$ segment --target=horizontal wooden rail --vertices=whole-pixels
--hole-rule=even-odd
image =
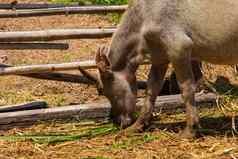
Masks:
[[[50,30],[34,31],[26,31],[6,32],[0,32],[0,42],[14,42],[33,41],[51,41],[55,40],[74,39],[84,38],[88,39],[97,38],[102,38],[111,37],[112,35],[116,30],[116,28],[107,28],[103,29],[95,28],[91,28],[87,29],[54,29]]]
[[[73,4],[67,5],[63,4],[51,3],[0,3],[0,9],[43,9],[52,8],[67,7],[77,7],[80,5],[78,4]]]
[[[3,50],[19,50],[32,49],[30,50],[39,49],[48,49],[46,50],[50,49],[53,50],[51,49],[63,50],[67,50],[69,47],[70,46],[66,43],[0,43],[0,49]]]
[[[122,5],[116,6],[89,6],[67,7],[50,8],[46,9],[40,9],[24,10],[20,10],[4,12],[0,12],[0,18],[12,18],[23,17],[42,16],[63,15],[74,14],[89,14],[104,13],[108,13],[115,12],[120,13],[125,11],[127,7],[127,5]]]
[[[70,74],[66,73],[54,72],[48,72],[46,73],[35,73],[21,74],[21,76],[33,78],[47,80],[57,81],[68,82],[74,83],[89,84],[95,84],[94,82],[85,77],[81,75]],[[13,66],[4,64],[0,64],[0,68],[15,67]],[[144,85],[140,84],[142,85],[141,87]]]
[[[82,62],[73,62],[69,63],[53,64],[32,65],[19,66],[9,67],[1,67],[0,70],[0,75],[16,75],[34,73],[53,72],[57,71],[74,70],[78,70],[79,68],[79,67],[83,69],[91,69],[96,67],[95,62],[93,61],[84,61]]]
[[[94,103],[90,104],[86,104],[70,106],[51,108],[39,110],[33,110],[16,112],[8,113],[0,113],[0,128],[5,129],[10,125],[13,125],[19,123],[30,123],[39,121],[43,121],[61,119],[69,119],[74,118],[82,120],[87,119],[92,119],[109,117],[111,107],[109,103]],[[161,96],[157,99],[156,103],[156,107],[155,111],[159,112],[161,110],[165,112],[176,112],[179,108],[183,108],[183,103],[180,95],[171,95],[167,96]],[[217,97],[213,94],[209,93],[210,94],[196,94],[196,101],[199,106],[209,106],[214,105]],[[144,104],[144,99],[139,99],[138,107],[142,107]]]
[[[95,69],[96,67],[95,61],[91,60],[87,60],[89,61],[75,62],[68,63],[54,64],[48,64],[32,65],[28,65],[9,67],[4,67],[4,65],[0,65],[0,75],[18,75],[36,73],[53,72],[57,71],[74,70],[78,70],[79,68],[84,69]],[[142,64],[149,64],[149,61],[146,61]]]
[[[86,84],[91,85],[95,84],[95,82],[81,75],[70,74],[66,73],[54,72],[44,72],[44,70],[42,74],[42,72],[29,73],[28,71],[26,72],[22,72],[19,74],[11,74],[14,75],[21,75],[21,76],[33,78],[46,80],[57,81],[75,83]],[[96,66],[93,61],[86,61],[87,64],[88,62],[88,66],[84,63],[79,63],[82,67],[80,68],[89,69],[96,68]],[[138,89],[146,89],[147,87],[146,81],[137,81],[137,85]],[[13,68],[14,66],[4,64],[0,64],[0,70],[7,70],[7,68]],[[32,67],[32,69],[36,68],[36,65]],[[88,67],[83,67],[86,65]],[[21,67],[26,67],[24,66],[20,66]],[[54,65],[56,64],[52,64],[50,65]],[[19,66],[18,65],[18,70],[19,68]],[[147,64],[147,62],[144,63]],[[16,66],[15,69],[16,71]],[[29,65],[28,67],[30,67]]]
[[[21,74],[21,76],[32,78],[47,80],[55,81],[68,82],[73,83],[77,83],[91,85],[95,84],[95,82],[89,79],[88,78],[81,75],[70,74],[66,73],[54,72],[49,72],[45,73],[35,73],[25,74]],[[146,89],[147,87],[146,81],[137,81],[137,85],[138,89]],[[0,64],[0,68],[12,67],[14,66],[4,64]]]

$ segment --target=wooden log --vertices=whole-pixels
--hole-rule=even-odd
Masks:
[[[47,3],[18,3],[14,4],[10,3],[0,3],[0,9],[43,9],[52,8],[67,7],[65,6],[72,7],[78,7],[79,5],[80,4],[65,5],[65,4]]]
[[[14,42],[33,41],[52,41],[56,40],[75,39],[83,38],[87,39],[102,38],[111,37],[112,35],[116,30],[116,28],[106,28],[102,29],[96,28],[90,28],[88,29],[54,29],[50,30],[34,31],[26,31],[6,32],[0,32],[0,42]]]
[[[0,49],[3,50],[19,50],[32,49],[30,50],[37,49],[50,49],[67,50],[69,47],[70,46],[66,43],[0,43]]]
[[[54,64],[50,64],[32,65],[19,66],[9,67],[0,67],[0,75],[17,75],[35,73],[53,72],[57,71],[74,70],[78,70],[79,68],[84,69],[95,69],[96,67],[95,61],[91,60],[87,60],[89,61],[75,62],[68,63]],[[146,61],[142,64],[148,64],[148,61]],[[0,66],[4,66],[5,65],[0,65]]]
[[[7,112],[23,111],[24,110],[32,110],[39,109],[48,108],[47,103],[44,101],[35,101],[33,102],[20,104],[14,105],[0,106],[0,113]]]
[[[58,72],[54,73],[38,73],[22,74],[21,76],[33,78],[40,79],[48,80],[59,81],[75,83],[88,84],[94,84],[94,82],[89,80],[89,79],[83,76],[79,75],[63,73],[59,73]],[[14,66],[4,64],[0,64],[0,68],[12,67]],[[142,86],[143,88],[143,85]]]
[[[83,76],[79,75],[63,73],[31,73],[29,74],[21,74],[21,76],[33,78],[47,80],[57,81],[68,82],[74,83],[87,84],[91,85],[95,84],[95,82]],[[138,89],[146,89],[147,87],[146,81],[138,81],[137,84]],[[12,67],[14,66],[4,64],[0,64],[0,68],[3,68]]]
[[[20,123],[30,123],[38,121],[43,121],[61,119],[68,119],[75,118],[80,120],[83,119],[92,119],[109,117],[111,107],[109,103],[93,103],[91,104],[86,104],[70,106],[51,108],[39,110],[33,110],[17,112],[7,113],[1,113],[0,116],[0,127],[4,128],[4,124],[5,125]],[[180,95],[172,95],[168,96],[161,96],[157,99],[156,104],[156,111],[161,110],[165,111],[170,112],[176,111],[180,106],[180,109],[183,105],[183,103]],[[208,106],[214,105],[217,97],[213,94],[209,93],[210,94],[197,94],[196,97],[196,101],[198,105],[203,106]],[[137,106],[142,107],[144,104],[144,99],[140,99]]]
[[[1,12],[0,14],[0,18],[12,18],[23,17],[42,16],[63,15],[74,14],[88,14],[107,13],[115,12],[117,13],[121,13],[125,11],[127,7],[127,5],[120,5],[116,6],[110,5],[112,6],[89,6],[67,7],[41,9],[25,10],[18,10],[9,12]]]
[[[95,62],[93,61],[84,61],[82,62],[76,62],[57,64],[51,64],[33,65],[20,66],[8,67],[1,67],[0,70],[0,75],[17,75],[35,73],[54,72],[57,71],[74,70],[78,70],[79,66],[80,67],[84,69],[88,69],[95,68]]]

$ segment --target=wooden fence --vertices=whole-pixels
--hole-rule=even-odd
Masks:
[[[68,44],[58,43],[39,43],[39,41],[50,41],[72,39],[87,39],[104,38],[111,37],[114,32],[116,31],[116,27],[100,28],[94,28],[90,28],[67,29],[54,29],[50,30],[30,31],[0,32],[0,49],[62,49],[60,50],[69,48]],[[79,67],[83,69],[95,69],[96,67],[94,61],[84,61],[80,62],[77,62],[58,64],[34,65],[28,66],[13,66],[1,65],[0,71],[0,75],[21,75],[34,78],[52,80],[88,84],[93,84],[93,82],[83,76],[63,73],[54,73],[57,71],[74,70],[78,70]],[[22,17],[22,15],[25,17],[43,15],[62,15],[63,13],[72,14],[90,13],[121,12],[125,10],[126,6],[81,6],[73,5],[67,6],[60,4],[16,4],[0,3],[0,9],[12,9],[14,10],[0,12],[0,17],[5,18]],[[142,80],[139,84],[140,88],[145,88],[145,84]]]

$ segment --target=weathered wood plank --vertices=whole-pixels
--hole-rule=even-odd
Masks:
[[[25,74],[36,73],[51,72],[69,70],[78,70],[79,66],[80,67],[83,69],[91,69],[96,67],[95,62],[93,61],[84,61],[82,62],[73,62],[69,63],[53,64],[32,65],[19,66],[9,67],[1,67],[0,70],[0,75],[16,75]]]
[[[1,113],[0,116],[0,126],[19,123],[30,123],[38,121],[43,121],[61,119],[69,119],[73,118],[82,119],[89,119],[102,118],[109,117],[111,107],[109,103],[94,103],[90,104],[84,104],[80,105],[68,106],[38,110],[33,110],[16,112],[6,113]],[[182,107],[183,105],[180,95],[172,95],[168,96],[161,96],[157,99],[156,104],[156,111],[161,110],[169,112],[174,111],[177,109]],[[210,93],[208,94],[197,94],[196,97],[197,104],[201,106],[201,105],[205,104],[206,106],[209,105],[215,104],[216,99],[216,95]],[[138,106],[141,107],[144,105],[144,99],[139,99]]]
[[[35,73],[25,74],[21,74],[21,76],[33,78],[47,80],[57,81],[68,82],[74,83],[89,84],[95,84],[94,82],[85,77],[81,75],[70,74],[66,73],[56,72],[51,72],[47,73]],[[0,64],[0,68],[14,67],[15,66],[4,64]],[[143,85],[142,86],[143,88]]]
[[[102,29],[96,28],[83,28],[79,29],[53,29],[49,30],[33,31],[25,31],[5,32],[0,32],[0,42],[15,42],[34,41],[52,41],[57,40],[74,39],[78,39],[83,38],[87,39],[102,38],[111,37],[112,35],[116,30],[116,28],[106,28]]]
[[[78,7],[79,5],[80,4],[65,5],[65,4],[49,3],[0,3],[0,9],[43,9],[52,8],[67,7],[65,6],[72,7]]]
[[[66,73],[54,72],[49,72],[45,73],[35,73],[19,74],[20,75],[26,77],[34,78],[39,79],[47,80],[58,81],[65,82],[78,83],[83,84],[87,84],[91,85],[96,83],[95,82],[81,75],[70,74]],[[138,89],[146,89],[147,87],[146,81],[137,81],[137,85]],[[0,71],[1,69],[1,68],[14,67],[14,66],[4,64],[0,64]]]
[[[14,18],[23,17],[42,16],[63,15],[74,14],[88,14],[107,13],[111,13],[113,12],[120,13],[124,12],[127,8],[127,5],[112,5],[110,6],[70,6],[53,8],[41,9],[36,9],[28,10],[30,9],[24,10],[20,10],[4,12],[0,12],[0,18]]]
[[[95,61],[93,60],[87,60],[89,61],[75,62],[68,63],[54,64],[49,64],[31,65],[27,65],[10,67],[6,67],[6,65],[2,64],[0,64],[0,75],[19,75],[23,74],[40,73],[53,72],[57,71],[74,70],[78,70],[79,68],[84,69],[95,69],[96,67]],[[149,61],[145,61],[142,65],[149,64]]]
[[[11,112],[23,110],[30,110],[39,109],[48,108],[47,103],[44,101],[33,101],[35,102],[25,103],[14,105],[0,106],[0,113],[7,112]]]
[[[69,47],[70,46],[66,43],[0,43],[0,49],[3,50],[19,50],[32,49],[30,50],[39,49],[48,49],[53,50],[51,49],[63,50],[67,50]]]

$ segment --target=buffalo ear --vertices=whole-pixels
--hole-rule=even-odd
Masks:
[[[113,76],[112,70],[111,69],[111,65],[109,60],[106,54],[108,53],[108,48],[104,46],[103,47],[99,47],[96,53],[96,55],[95,59],[96,65],[99,70],[101,77],[106,78],[112,78]]]

